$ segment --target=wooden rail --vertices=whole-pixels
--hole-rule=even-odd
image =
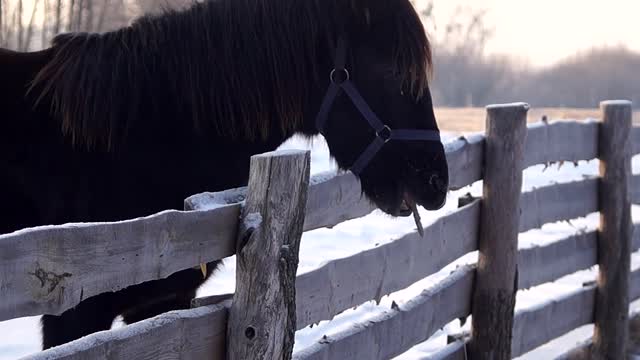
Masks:
[[[83,299],[105,292],[119,290],[131,285],[166,277],[173,273],[206,262],[226,257],[235,253],[236,228],[228,225],[237,222],[239,207],[220,207],[209,211],[193,212],[169,211],[143,218],[115,223],[66,225],[61,227],[43,227],[0,236],[0,286],[3,295],[0,304],[0,321],[12,318],[43,314],[58,314],[76,305]]]
[[[519,231],[524,232],[536,228],[538,228],[547,223],[563,220],[567,220],[585,216],[591,213],[598,211],[598,200],[597,196],[598,184],[598,179],[589,179],[572,182],[545,186],[522,194],[520,201],[522,212],[520,219]]]
[[[164,277],[174,272],[200,263],[234,255],[236,231],[227,224],[237,222],[240,209],[240,204],[218,204],[216,208],[209,203],[208,209],[189,212],[170,211],[149,217],[125,222],[99,225],[84,225],[48,228],[39,228],[2,236],[3,249],[18,247],[24,255],[37,260],[43,272],[50,263],[53,273],[58,266],[63,266],[59,273],[81,274],[70,279],[62,278],[60,284],[65,287],[62,299],[55,291],[38,303],[33,301],[29,288],[24,288],[11,308],[11,301],[4,302],[0,307],[3,319],[32,315],[44,312],[58,313],[76,305],[81,298],[80,293],[87,297],[106,291],[117,290],[132,284]],[[596,178],[577,182],[544,187],[522,195],[522,203],[525,210],[521,219],[520,231],[539,226],[543,223],[582,216],[597,210],[594,190],[597,185]],[[464,220],[445,232],[451,239],[444,242],[453,253],[448,257],[434,257],[443,260],[435,263],[426,262],[434,271],[467,252],[477,250],[474,235],[478,224],[473,220]],[[361,205],[365,200],[351,207],[341,205],[353,198],[346,175],[323,181],[314,180],[309,194],[314,199],[331,199],[320,186],[328,188],[327,183],[340,183],[344,203],[334,202],[333,208],[343,208],[338,213],[345,217],[362,211]],[[1,279],[8,289],[21,283],[12,269],[25,267],[24,271],[33,273],[33,286],[43,291],[47,290],[36,276],[38,268],[31,269],[25,268],[31,263],[23,257],[15,257],[16,252],[6,251],[0,254],[0,267],[8,275]],[[91,264],[96,261],[111,263],[114,271],[101,275],[101,282],[94,282]],[[51,244],[59,242],[66,246],[56,248],[60,255],[52,254],[48,247],[39,246],[43,243]],[[110,246],[99,248],[83,240],[92,236]],[[312,213],[317,212],[309,204],[319,205],[321,200],[308,200],[308,207]],[[460,229],[468,229],[469,233],[458,236],[453,235]],[[88,259],[84,256],[85,251],[98,251]],[[414,242],[421,243],[416,233],[406,236],[414,238]],[[131,264],[138,267],[133,271],[122,264]],[[362,302],[379,296],[357,298]],[[150,229],[165,229],[159,233],[153,233]],[[473,246],[468,242],[457,239],[472,239]],[[217,236],[209,236],[212,228]],[[141,258],[141,263],[129,260]],[[430,248],[422,257],[432,253]],[[326,318],[322,317],[310,321],[314,322]],[[443,232],[434,232],[429,238]],[[106,260],[102,254],[109,254]],[[477,215],[467,217],[476,219]],[[183,241],[189,237],[191,242]],[[127,275],[121,273],[128,269]],[[357,303],[340,309],[349,308]]]
[[[299,276],[296,280],[298,312],[297,316],[299,329],[322,320],[330,319],[343,311],[373,299],[379,299],[385,295],[405,288],[415,282],[438,271],[447,264],[467,253],[477,249],[477,230],[480,205],[476,202],[442,218],[426,228],[424,239],[415,231],[387,244],[342,259],[334,260],[313,271]]]
[[[169,211],[143,218],[117,223],[69,225],[61,227],[42,227],[0,236],[0,284],[8,296],[0,307],[0,320],[43,313],[57,314],[77,304],[79,300],[107,291],[114,291],[130,285],[161,278],[182,269],[230,256],[234,253],[237,222],[241,202],[246,195],[246,188],[228,192],[226,197],[219,194],[200,194],[187,200],[187,208],[200,211]],[[363,197],[358,181],[351,173],[334,176],[324,174],[314,177],[311,181],[306,212],[305,231],[323,227],[331,227],[343,221],[365,215],[375,207]],[[481,179],[484,137],[477,135],[468,140],[458,140],[447,145],[447,154],[451,175],[451,188],[461,188]],[[535,125],[530,128],[529,147],[547,138],[559,138],[573,132],[591,137],[595,125],[591,123],[553,123],[549,125]],[[532,164],[538,161],[578,160],[591,158],[593,145],[581,145],[583,150],[571,151],[564,147],[544,147],[545,151],[528,152],[537,154],[535,159],[527,155],[526,162]],[[109,264],[110,272],[101,272],[101,282],[94,281],[91,269],[99,258],[100,264]],[[634,177],[633,196],[634,202],[640,202],[640,175]],[[548,221],[541,216],[537,220],[527,217],[531,222],[524,221],[521,226],[529,229]],[[537,213],[529,208],[543,199],[523,199],[529,212]],[[562,206],[563,191],[557,191],[556,196],[558,207]],[[109,244],[108,248],[94,246],[98,244]],[[580,203],[574,203],[577,210],[581,208]],[[640,130],[634,129],[635,137]]]
[[[631,202],[635,204],[640,204],[640,174],[637,174],[632,177],[631,194]]]
[[[429,338],[435,331],[427,333],[420,329],[420,335],[409,336],[398,329],[398,315],[401,311],[396,309],[363,324],[356,324],[353,328],[328,339],[324,339],[315,345],[297,354],[295,358],[306,359],[359,358],[363,351],[373,359],[384,359],[400,353],[395,345],[389,345],[389,353],[378,349],[377,345],[382,333],[386,337],[383,343],[402,343],[405,350]],[[583,307],[593,303],[594,287],[587,287],[576,292],[524,312],[518,312],[514,319],[514,339],[522,339],[520,345],[513,344],[512,350],[519,354],[527,352],[577,327],[593,321],[593,306]],[[531,258],[538,260],[519,263],[520,275],[529,286],[534,286],[595,265],[595,232],[582,235],[572,236],[545,246],[519,250],[518,259]],[[410,318],[417,319],[432,316],[433,308],[420,308],[421,314],[417,308],[407,305],[412,311]],[[633,275],[631,283],[638,281],[631,291],[632,296],[640,296],[640,271],[636,271]],[[579,262],[568,262],[566,256],[571,247],[578,245],[576,257],[588,260]],[[463,300],[466,293],[465,287],[454,302],[458,309],[468,309]],[[468,312],[438,319],[445,324],[457,318],[464,318],[472,313]],[[456,359],[464,345],[459,347],[445,358]],[[435,290],[452,283],[453,279],[446,279],[443,286],[436,286]],[[640,248],[640,240],[636,238],[634,250]],[[363,347],[356,347],[353,343],[363,343],[369,344]],[[536,329],[530,336],[524,329]],[[548,267],[552,268],[539,275],[539,271]],[[419,301],[419,297],[409,302],[409,305]],[[349,352],[348,349],[359,349],[357,353]],[[636,229],[640,230],[640,224],[636,224]],[[328,286],[324,293],[330,290]]]
[[[311,272],[299,276],[297,281],[298,297],[298,328],[329,319],[345,310],[402,289],[419,280],[436,272],[449,263],[467,253],[477,250],[477,234],[480,204],[476,202],[442,218],[426,228],[424,240],[415,231],[387,244],[342,259],[334,260]],[[524,211],[521,217],[521,232],[545,223],[565,219],[570,219],[597,211],[597,178],[543,187],[521,195]],[[539,270],[527,272],[520,271],[520,286],[531,287],[591,266],[595,265],[595,232],[573,236],[547,246],[524,250],[525,254],[519,256],[522,261],[542,265]]]
[[[512,345],[512,356],[518,356],[577,327],[595,321],[597,330],[589,348],[583,347],[575,355],[579,358],[620,358],[624,356],[627,326],[626,318],[629,300],[638,297],[640,276],[636,270],[628,277],[630,252],[636,250],[640,244],[638,225],[631,228],[629,198],[634,202],[638,201],[637,189],[629,191],[626,186],[637,186],[637,177],[630,178],[630,154],[638,153],[638,144],[631,145],[626,139],[638,140],[638,129],[630,129],[630,102],[604,102],[602,106],[604,117],[604,126],[589,136],[597,136],[598,147],[585,150],[591,151],[595,149],[602,161],[601,166],[602,184],[594,189],[600,193],[597,203],[593,203],[593,196],[582,212],[598,209],[602,211],[600,237],[595,232],[579,235],[542,247],[527,249],[519,254],[521,270],[534,264],[540,269],[551,268],[542,275],[530,276],[520,280],[519,287],[531,286],[586,266],[597,259],[601,264],[597,293],[595,287],[587,287],[578,292],[517,314],[514,323],[514,341]],[[461,340],[451,345],[430,359],[467,359],[467,340]],[[573,254],[569,261],[563,264],[542,257],[568,252]],[[526,220],[521,221],[521,231],[543,224],[556,216],[544,214],[546,219],[528,225]],[[527,159],[527,165],[549,160],[540,155],[536,160]],[[579,212],[570,210],[563,211],[579,216]],[[577,246],[581,246],[577,252],[570,251]],[[524,336],[523,326],[529,335]],[[593,189],[585,192],[593,194]],[[474,358],[479,354],[473,353]]]
[[[4,291],[0,305],[0,320],[43,313],[58,314],[92,295],[167,276],[177,271],[229,256],[236,252],[238,219],[248,192],[245,188],[191,197],[185,203],[187,211],[168,211],[143,218],[114,223],[71,225],[35,228],[0,236],[0,287]],[[350,257],[329,262],[317,270],[299,276],[296,281],[296,327],[300,328],[332,317],[347,309],[402,289],[435,272],[462,255],[477,249],[481,202],[475,202],[436,221],[425,229],[424,240],[415,231],[389,243]],[[295,356],[300,358],[351,357],[383,358],[399,354],[409,347],[426,339],[439,327],[456,318],[469,315],[474,270],[465,268],[458,271],[441,286],[425,292],[412,301],[352,330],[321,342]],[[32,357],[74,359],[88,357],[102,359],[123,358],[175,358],[182,352],[195,359],[222,356],[226,342],[223,329],[227,329],[227,303],[193,310],[174,312],[119,330],[91,335],[70,347],[64,346]],[[575,293],[517,314],[513,319],[512,355],[521,354],[592,319],[584,315],[592,310],[593,288],[586,287]],[[522,167],[552,162],[589,160],[598,156],[604,132],[599,122],[559,122],[529,125]],[[598,259],[599,236],[594,231],[572,236],[544,246],[518,250],[517,257],[519,268],[518,289],[531,287],[592,266]],[[519,195],[521,213],[517,231],[527,231],[546,223],[584,216],[598,210],[599,179],[587,179],[570,183],[547,186]],[[366,215],[375,208],[362,194],[358,180],[350,172],[338,175],[321,174],[311,179],[307,197],[303,230],[331,227],[344,221]],[[480,134],[467,139],[459,139],[445,146],[451,177],[451,189],[463,188],[483,178],[488,139]],[[628,294],[631,299],[640,297],[640,271],[631,272]],[[629,178],[631,202],[640,203],[640,174]],[[439,353],[440,358],[457,358],[465,342],[457,342]],[[633,154],[640,153],[640,127],[629,132],[633,145],[628,148]],[[635,224],[630,251],[640,248],[640,225]],[[110,271],[101,271],[99,282],[95,278],[96,263]],[[200,334],[205,323],[209,327],[210,337]],[[582,307],[588,310],[570,311]]]
[[[479,202],[475,202],[438,220],[425,228],[425,239],[421,238],[416,232],[408,234],[392,242],[347,258],[332,261],[318,269],[299,276],[296,282],[297,292],[297,328],[301,328],[319,321],[329,319],[343,311],[368,301],[402,289],[422,278],[434,273],[450,262],[467,253],[477,249],[477,221],[479,217]],[[546,246],[520,250],[520,277],[519,288],[537,285],[595,264],[595,232],[573,236]],[[640,228],[634,237],[634,248],[640,247]],[[546,193],[555,193],[545,188],[534,190]],[[576,192],[575,197],[583,196],[581,192]],[[423,261],[428,258],[437,261]],[[562,187],[564,184],[549,187]],[[549,206],[554,207],[553,203],[549,201]]]
[[[577,291],[533,308],[518,312],[514,320],[514,343],[512,348],[514,356],[519,356],[571,331],[576,328],[593,322],[593,304],[595,297],[595,286],[587,286]],[[424,358],[426,360],[466,360],[465,353],[467,340],[459,340],[448,345],[437,353]],[[559,356],[555,360],[581,359],[588,355],[588,349],[591,345],[592,341],[587,341]],[[629,296],[632,301],[640,299],[640,269],[631,272],[630,284],[631,284]]]
[[[556,358],[556,360],[581,360],[590,358],[590,350],[594,341],[589,339],[568,350]],[[630,273],[630,290],[629,295],[630,301],[634,301],[640,299],[640,269],[637,270]],[[640,322],[640,314],[636,313],[633,321]]]
[[[78,340],[69,345],[65,345],[45,351],[23,358],[23,360],[49,360],[53,359],[68,360],[101,360],[130,359],[151,360],[162,359],[225,360],[225,354],[228,310],[231,305],[230,300],[223,303],[189,310],[172,311],[155,317],[151,319],[113,330],[96,333]]]
[[[572,293],[534,307],[515,313],[513,329],[513,340],[511,351],[514,357],[520,356],[557,337],[561,336],[574,329],[592,322],[593,316],[593,307],[595,295],[595,286],[589,286]],[[449,344],[441,350],[425,358],[424,360],[466,360],[470,357],[469,338],[464,338]]]
[[[575,235],[569,237],[544,246],[537,246],[520,250],[518,256],[518,262],[520,269],[529,269],[530,271],[520,270],[518,280],[518,289],[525,289],[552,281],[563,276],[594,266],[597,262],[597,235],[596,230],[584,233]]]
[[[438,329],[442,327],[453,319],[465,316],[470,313],[470,299],[472,292],[475,269],[471,267],[465,267],[458,270],[445,281],[432,290],[427,290],[402,306],[394,307],[387,312],[353,328],[353,330],[341,333],[334,337],[326,337],[321,341],[302,351],[294,354],[294,359],[304,360],[339,359],[343,360],[356,359],[388,359],[400,354],[412,346],[427,339]]]
[[[558,279],[563,276],[587,269],[597,264],[597,231],[590,231],[565,238],[544,246],[537,246],[519,250],[518,257],[518,263],[520,267],[518,289],[525,289]],[[634,224],[631,252],[640,251],[640,223]],[[636,284],[631,280],[630,285],[640,288],[640,282]],[[629,290],[632,295],[634,290]]]
[[[450,176],[449,183],[450,190],[455,190],[460,189],[482,179],[484,152],[484,135],[479,134],[466,138],[462,137],[445,145],[445,149],[447,156],[448,167]]]
[[[640,154],[640,126],[634,126],[632,129],[632,153],[635,154]]]
[[[578,122],[571,122],[559,121],[548,124],[544,123],[538,123],[529,125],[527,135],[525,154],[524,167],[561,161],[574,162],[582,160],[588,160],[596,158],[598,154],[598,131],[599,125],[596,121]]]
[[[593,312],[596,290],[595,286],[588,286],[575,292],[523,311],[519,311],[516,315],[514,323],[514,333],[512,347],[512,354],[515,358],[548,342],[553,339],[563,335],[576,328],[593,322]]]

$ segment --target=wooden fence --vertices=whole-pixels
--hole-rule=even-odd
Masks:
[[[295,278],[300,232],[327,227],[368,214],[375,208],[362,196],[358,180],[349,173],[308,178],[309,156],[304,152],[282,152],[253,157],[250,187],[194,196],[185,201],[185,211],[169,211],[123,222],[42,227],[0,236],[0,320],[42,314],[59,314],[91,296],[164,277],[181,270],[238,253],[238,281],[234,303],[228,295],[195,300],[192,309],[171,312],[123,328],[97,333],[68,344],[27,357],[31,359],[182,359],[291,358],[294,331],[335,316],[343,311],[402,289],[434,273],[466,254],[480,249],[479,265],[460,267],[437,286],[375,318],[293,354],[294,359],[388,359],[427,339],[449,322],[474,314],[472,335],[449,344],[429,359],[504,359],[521,355],[584,324],[596,323],[593,341],[567,352],[566,359],[589,355],[595,358],[617,358],[626,345],[629,301],[640,298],[640,270],[630,271],[629,255],[640,248],[640,224],[631,224],[630,203],[640,203],[640,175],[631,175],[630,155],[640,153],[640,128],[631,126],[631,104],[627,102],[603,102],[603,122],[561,122],[524,126],[528,105],[518,104],[488,107],[487,135],[460,139],[446,146],[451,189],[460,189],[484,178],[484,196],[426,226],[424,239],[414,231],[382,246],[331,262]],[[573,162],[601,158],[601,177],[543,187],[520,194],[523,169],[532,165],[564,161]],[[599,264],[599,280],[571,294],[513,314],[516,292]],[[600,210],[601,229],[577,234],[544,246],[517,249],[517,234],[547,223],[584,216]]]

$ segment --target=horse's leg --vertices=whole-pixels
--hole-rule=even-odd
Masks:
[[[124,290],[122,296],[127,299],[128,308],[122,314],[125,323],[129,324],[149,318],[169,311],[186,309],[190,308],[191,300],[195,297],[198,287],[209,277],[219,264],[219,262],[212,262],[207,264],[207,274],[205,278],[200,269],[187,269],[173,274],[166,279],[153,281],[130,287]]]
[[[117,294],[111,293],[105,293],[87,299],[83,301],[75,307],[66,311],[59,316],[45,315],[42,318],[43,350],[75,340],[92,333],[99,331],[110,329],[112,322],[118,314],[118,309],[116,300]]]

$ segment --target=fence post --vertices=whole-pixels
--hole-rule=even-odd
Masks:
[[[295,279],[298,262],[298,250],[304,222],[306,201],[309,182],[310,157],[308,152],[290,152],[265,153],[252,157],[247,199],[243,209],[238,241],[236,280],[236,289],[227,330],[227,360],[259,359],[291,359],[296,325],[295,292]]]
[[[480,227],[479,248],[480,252],[474,293],[472,303],[472,338],[470,344],[470,355],[473,360],[504,360],[511,359],[511,344],[515,299],[517,288],[517,244],[520,214],[519,204],[522,182],[522,173],[526,135],[526,119],[529,106],[523,103],[504,105],[494,105],[487,107],[485,155],[483,193]]]
[[[629,300],[630,252],[632,229],[629,183],[631,179],[631,149],[632,103],[627,101],[605,101],[600,104],[603,119],[599,133],[600,184],[599,189],[600,225],[598,244],[598,254],[599,272],[597,284],[598,288],[595,305],[595,327],[591,352],[591,359],[624,359],[627,345]]]

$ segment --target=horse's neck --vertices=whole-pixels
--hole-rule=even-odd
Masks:
[[[5,136],[12,136],[10,132],[10,128],[19,126],[23,119],[16,118],[17,114],[27,111],[32,105],[27,102],[26,93],[29,85],[37,73],[46,63],[50,58],[51,55],[49,50],[30,53],[22,53],[4,49],[0,49],[0,87],[0,106],[4,114],[0,119],[0,132]]]

